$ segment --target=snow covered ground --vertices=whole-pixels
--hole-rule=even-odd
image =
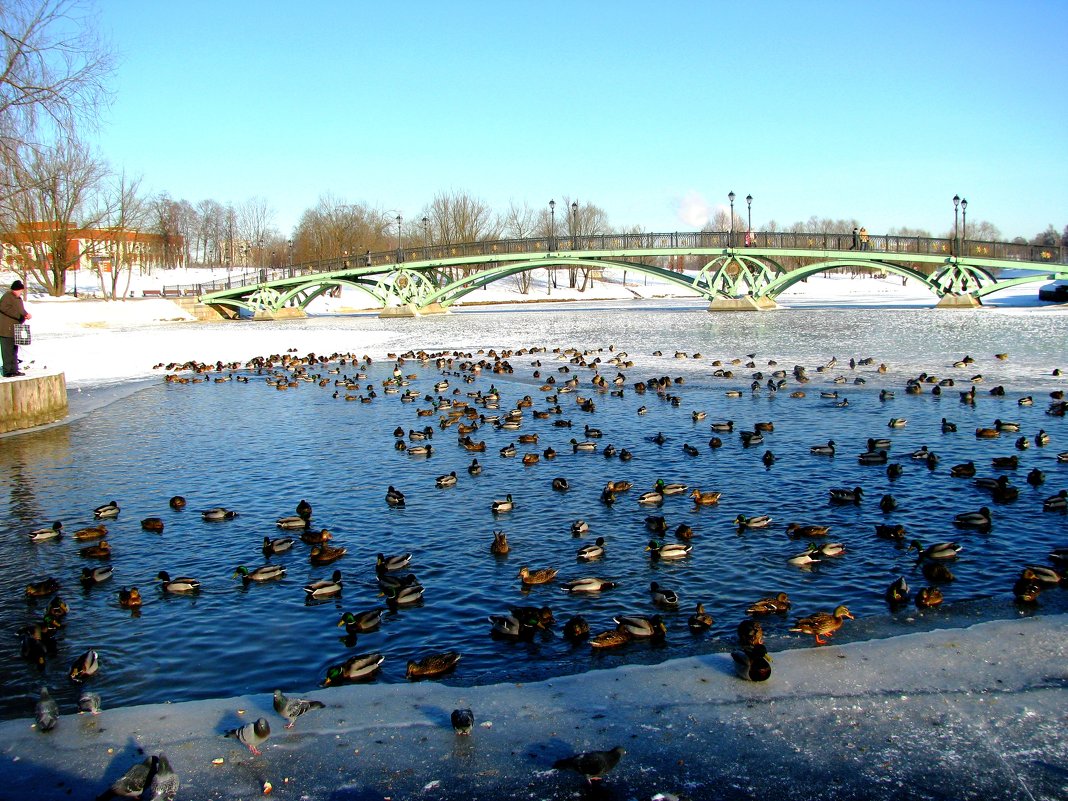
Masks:
[[[736,679],[729,655],[721,654],[587,673],[533,684],[454,688],[434,681],[411,685],[354,685],[335,689],[283,688],[325,702],[286,731],[268,695],[109,710],[97,716],[64,714],[53,732],[38,732],[29,719],[0,723],[0,797],[44,801],[93,798],[145,754],[165,753],[181,778],[183,799],[249,799],[261,796],[268,781],[274,797],[312,801],[348,799],[746,799],[1063,799],[1068,797],[1068,741],[1065,737],[1068,660],[1067,615],[981,623],[966,629],[910,634],[886,640],[775,653],[771,680],[757,685]],[[579,752],[619,746],[627,752],[601,788],[585,788],[581,777],[552,770],[554,760]],[[273,732],[257,758],[222,733],[262,716]],[[477,723],[471,737],[456,737],[448,721],[451,710],[471,707]]]
[[[773,677],[764,685],[735,679],[729,657],[717,655],[577,675],[534,684],[454,688],[441,684],[351,686],[339,689],[283,688],[327,703],[286,732],[267,695],[110,710],[94,718],[65,709],[56,731],[39,733],[28,719],[0,723],[0,799],[91,799],[146,753],[165,752],[184,782],[179,799],[246,799],[262,796],[267,781],[278,798],[307,799],[656,798],[715,799],[1061,799],[1068,798],[1068,642],[1065,616],[1040,616],[824,648],[806,648],[774,654]],[[327,326],[242,323],[197,323],[168,299],[140,299],[111,302],[30,297],[35,343],[21,351],[31,370],[63,370],[74,394],[160,375],[153,365],[191,358],[238,360],[295,346],[302,352],[335,350],[338,331]],[[900,281],[823,276],[799,285],[779,299],[782,305],[933,305],[928,292]],[[574,751],[626,747],[627,754],[601,787],[585,788],[581,778],[551,770],[553,761]],[[627,285],[600,282],[586,295],[555,288],[551,301],[673,297],[674,289],[631,275]],[[221,733],[263,715],[274,731],[261,756],[255,758]],[[993,302],[1016,313],[1061,314],[1066,307],[1038,306],[1036,284],[1001,293]],[[472,707],[477,725],[471,738],[456,738],[447,722],[451,709]],[[389,320],[378,331],[364,332],[358,350],[376,355],[395,337]],[[482,302],[523,301],[508,280],[473,294]],[[345,295],[311,310],[325,316],[358,302]],[[542,275],[528,299],[550,300]],[[201,280],[190,275],[166,277],[168,285]],[[135,294],[156,284],[133,284]]]

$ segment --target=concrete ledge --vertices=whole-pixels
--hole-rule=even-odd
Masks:
[[[716,297],[708,307],[708,312],[719,311],[762,311],[778,309],[778,304],[770,298],[764,297],[755,298],[749,295],[734,298]]]
[[[62,420],[69,412],[64,373],[49,374],[0,379],[0,433],[22,430]]]
[[[936,308],[967,309],[978,308],[982,306],[982,302],[976,297],[969,294],[956,295],[954,294],[946,294],[936,303]]]
[[[289,307],[284,307],[273,312],[264,310],[256,312],[253,316],[253,320],[273,320],[296,319],[302,319],[308,317],[303,308]]]
[[[419,308],[413,303],[409,303],[397,306],[388,306],[383,308],[379,314],[379,318],[411,318],[420,316]]]

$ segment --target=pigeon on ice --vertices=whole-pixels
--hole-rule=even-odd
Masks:
[[[312,710],[324,708],[325,704],[316,700],[293,698],[287,698],[279,689],[274,690],[273,702],[274,708],[278,714],[287,720],[285,728],[292,728],[297,718]]]
[[[622,747],[618,746],[610,750],[586,752],[558,760],[553,765],[554,769],[560,770],[571,769],[581,774],[589,781],[597,780],[616,766],[625,752]]]
[[[150,777],[152,766],[152,758],[148,757],[141,762],[132,766],[123,775],[113,782],[109,789],[98,797],[96,801],[105,801],[115,797],[139,799]]]
[[[39,731],[45,732],[53,729],[58,721],[59,712],[57,703],[51,697],[47,687],[42,687],[40,693],[40,698],[36,705],[35,710],[36,723]]]
[[[165,755],[161,753],[157,756],[152,756],[152,760],[150,777],[144,791],[141,796],[142,801],[174,801],[179,789],[180,783],[179,777],[173,770]]]
[[[467,708],[463,709],[456,709],[451,714],[451,722],[455,732],[459,735],[470,735],[474,724],[474,716],[471,709]]]
[[[253,755],[260,756],[259,746],[270,737],[270,726],[266,718],[259,718],[254,722],[227,732],[225,736],[234,738],[246,746]]]

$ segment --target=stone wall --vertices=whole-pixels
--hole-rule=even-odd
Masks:
[[[62,420],[69,413],[64,373],[0,379],[0,434],[34,427]]]

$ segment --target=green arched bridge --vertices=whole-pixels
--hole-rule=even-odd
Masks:
[[[313,299],[344,286],[365,291],[384,315],[409,316],[443,312],[470,292],[501,279],[529,270],[581,268],[599,271],[618,270],[647,274],[708,299],[711,310],[751,310],[775,308],[777,296],[797,282],[815,274],[842,268],[865,267],[910,278],[927,287],[939,306],[977,306],[985,296],[1012,285],[1068,278],[1061,247],[934,238],[873,236],[858,244],[851,234],[795,233],[679,232],[660,234],[618,234],[548,237],[413,247],[285,267],[256,269],[240,277],[185,287],[165,287],[165,294],[193,294],[229,317],[244,311],[260,317],[298,316]],[[698,270],[679,271],[662,265],[678,262],[681,256],[703,265]]]

